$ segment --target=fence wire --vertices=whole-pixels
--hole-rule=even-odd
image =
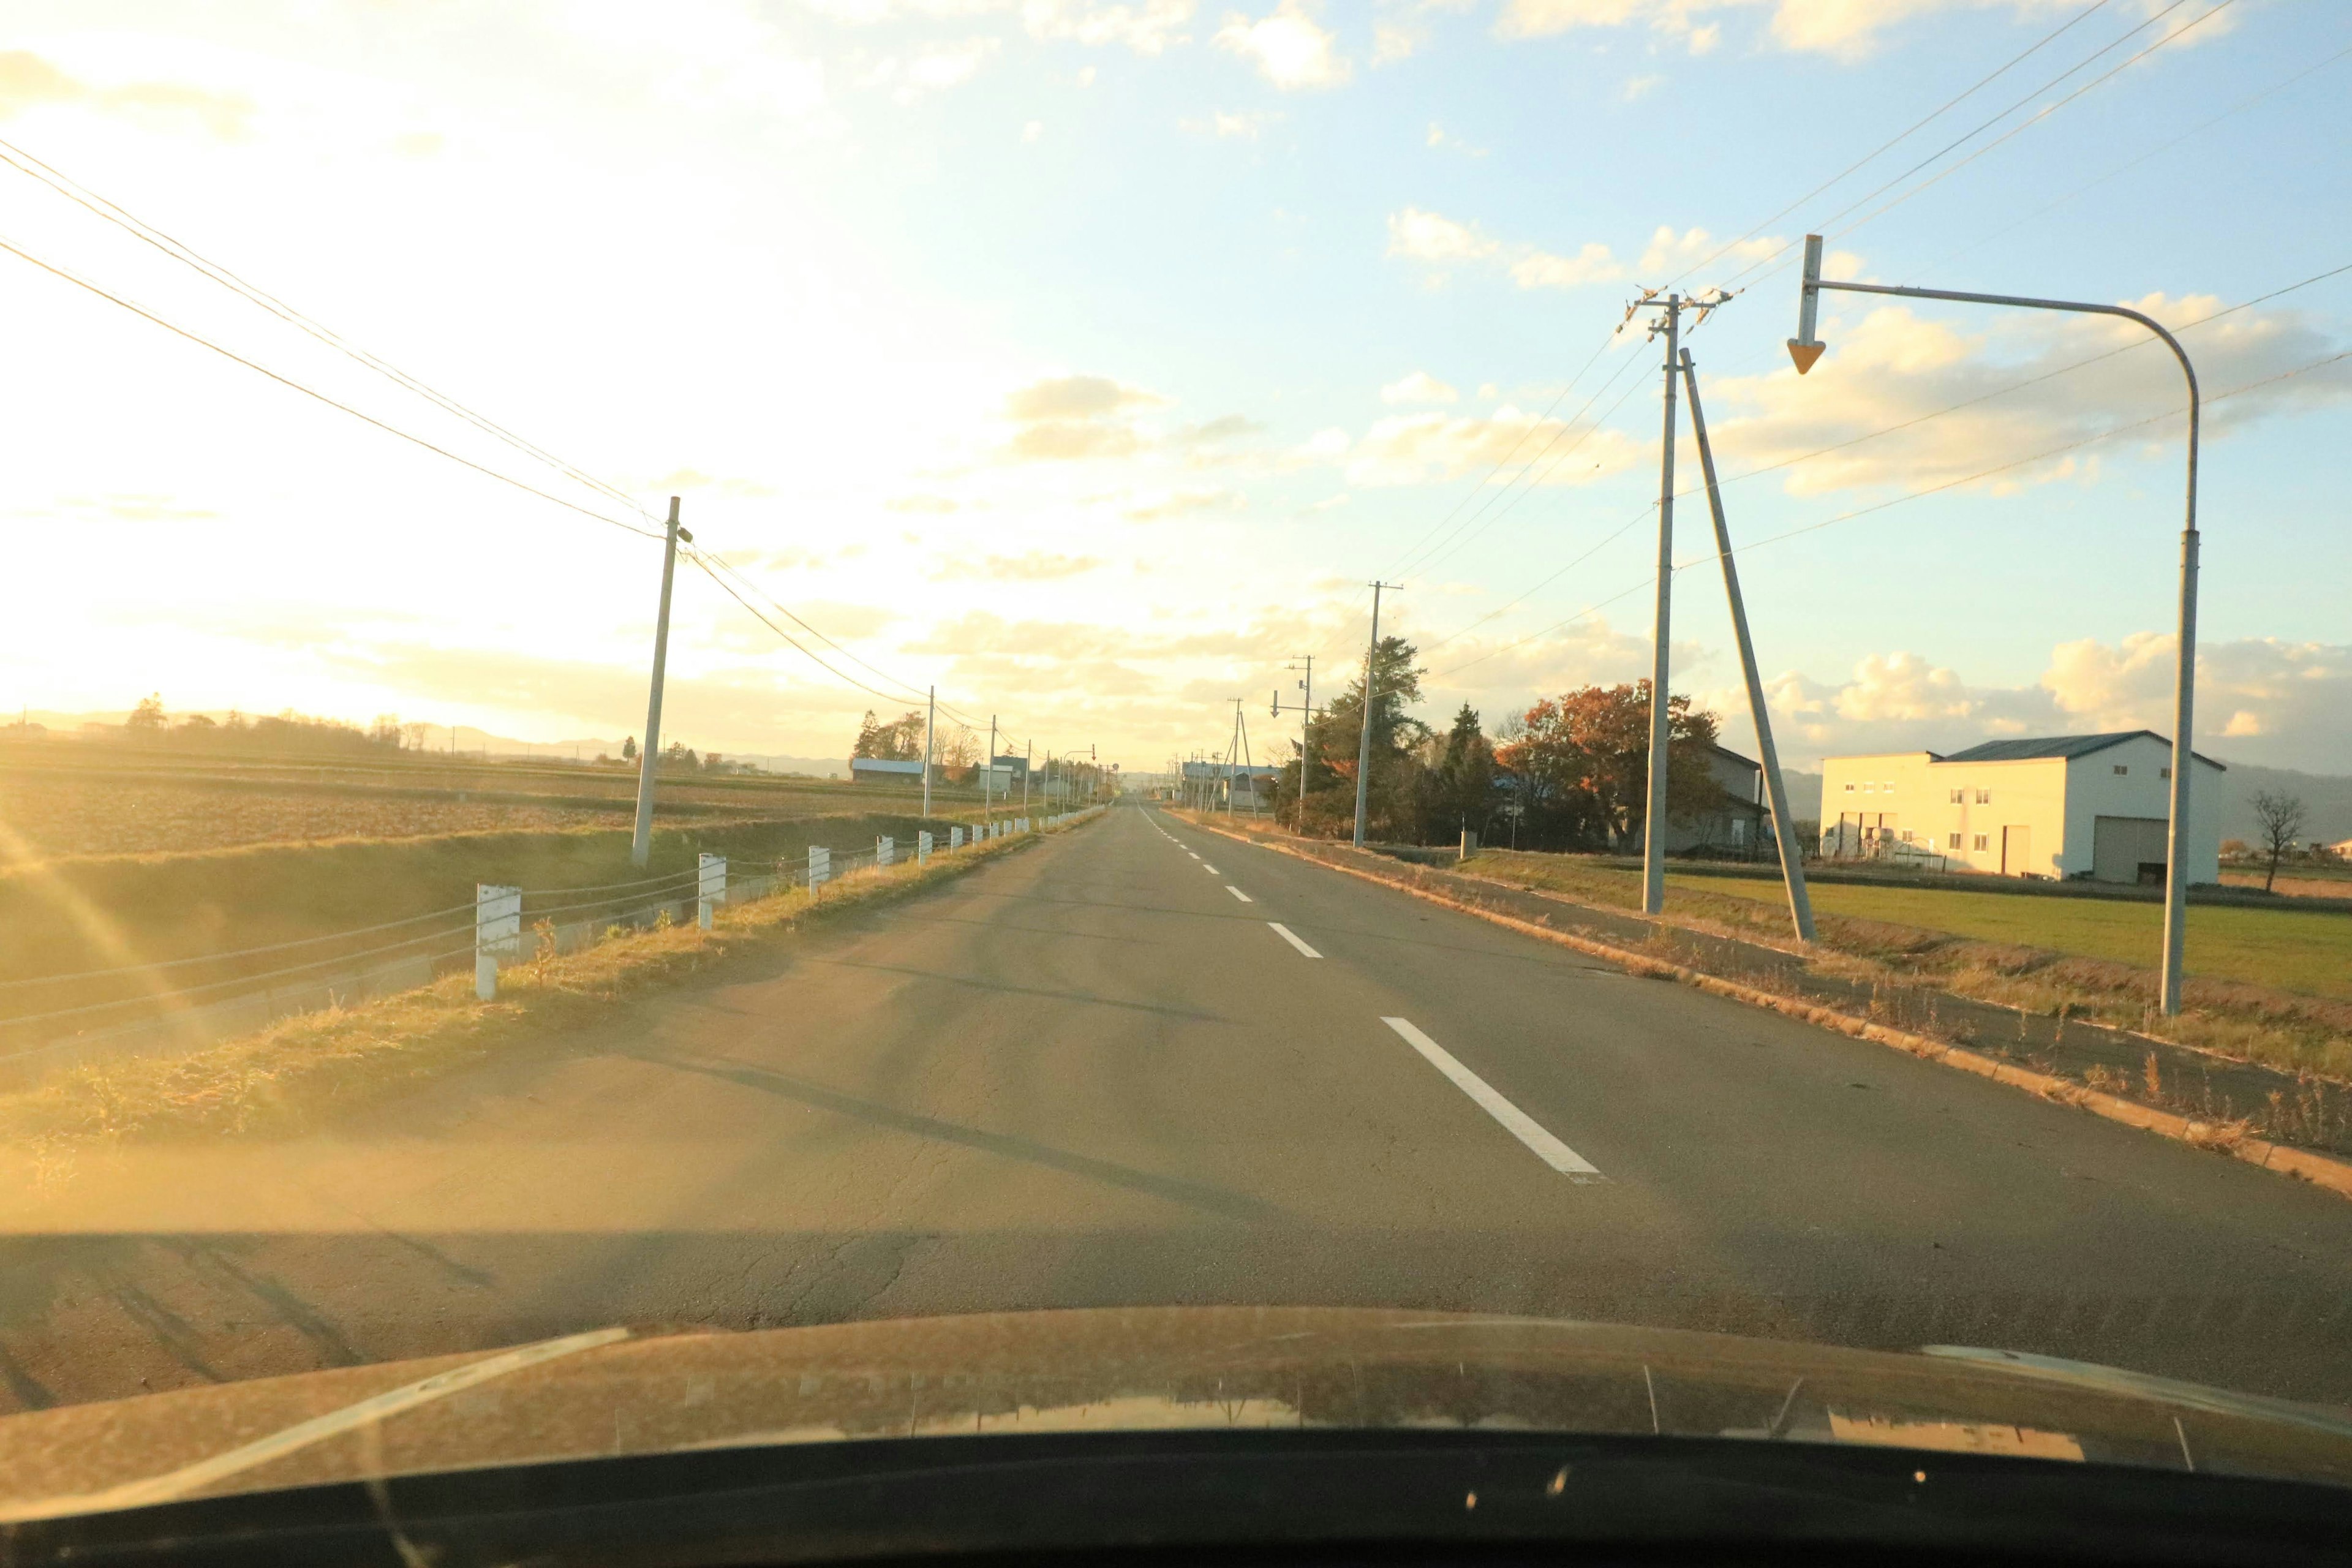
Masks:
[[[622,882],[520,890],[520,931],[491,947],[480,945],[476,901],[335,932],[152,963],[0,982],[0,992],[89,984],[152,982],[120,996],[0,1017],[0,1081],[22,1081],[26,1065],[66,1047],[87,1060],[89,1047],[148,1037],[167,1043],[218,1037],[261,1022],[428,985],[469,955],[508,963],[592,947],[612,936],[691,918],[700,900],[702,870],[698,868]],[[770,861],[730,863],[717,902],[732,905],[812,888],[810,858],[805,855]],[[187,970],[351,942],[430,923],[432,928],[387,942],[289,964],[192,984],[169,979]],[[998,841],[995,826],[1016,837],[1019,813],[964,826],[964,842],[950,848],[949,833],[934,833],[930,857],[961,853]],[[814,890],[879,867],[879,842],[856,849],[827,849],[827,874]],[[1105,809],[1099,805],[1026,819],[1028,834],[1067,825]],[[920,864],[924,854],[919,839],[892,845],[892,864]],[[120,1014],[144,1008],[147,1016],[123,1019]]]

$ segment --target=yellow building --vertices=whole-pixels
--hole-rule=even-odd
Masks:
[[[2146,730],[2090,735],[1989,742],[1947,756],[1927,752],[1831,758],[1824,761],[1822,853],[1828,858],[1904,861],[2012,876],[2161,883],[2167,868],[2170,742]],[[2199,755],[2190,793],[2189,878],[2192,883],[2218,882],[2221,765]]]

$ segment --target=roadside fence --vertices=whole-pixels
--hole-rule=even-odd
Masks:
[[[95,1061],[189,1052],[289,1017],[414,991],[472,964],[478,997],[494,998],[499,969],[578,952],[628,932],[694,921],[709,931],[717,909],[803,888],[820,899],[826,884],[904,860],[893,837],[854,851],[813,845],[805,856],[732,871],[725,857],[703,854],[692,869],[609,884],[543,889],[478,883],[471,901],[378,924],[232,951],[100,970],[0,982],[0,1089],[27,1088],[59,1071]],[[1033,828],[1024,816],[976,828],[950,826],[944,844],[929,831],[918,833],[915,862]],[[1065,827],[1103,808],[1041,819],[1040,827]]]

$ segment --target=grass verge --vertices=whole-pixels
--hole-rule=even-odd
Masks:
[[[331,1119],[356,1107],[569,1027],[597,1022],[616,1004],[684,981],[728,959],[881,903],[922,891],[1038,841],[1036,833],[936,856],[928,863],[858,872],[825,888],[818,900],[797,889],[716,911],[712,931],[687,924],[621,934],[585,951],[513,965],[501,972],[497,1000],[478,1002],[470,974],[448,977],[428,987],[355,1006],[302,1015],[262,1032],[181,1057],[134,1058],[82,1067],[31,1089],[0,1097],[0,1142],[41,1157],[91,1140],[294,1131]]]

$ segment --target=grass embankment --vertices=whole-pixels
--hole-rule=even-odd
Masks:
[[[890,836],[909,847],[925,821],[911,816],[863,814],[728,822],[656,829],[647,869],[631,868],[626,827],[484,833],[256,846],[197,853],[113,856],[0,868],[0,980],[71,973],[284,942],[383,923],[471,902],[477,882],[548,889],[593,886],[689,871],[703,852],[727,856],[744,874],[781,859],[803,861],[812,843],[844,851],[871,847],[877,836]],[[74,998],[45,993],[44,1004],[63,1006]],[[928,824],[944,836],[944,821]]]
[[[1039,840],[1034,833],[933,857],[929,863],[857,872],[823,889],[821,899],[797,889],[716,911],[712,931],[683,924],[621,934],[581,952],[540,957],[502,970],[496,1001],[477,1001],[470,973],[381,1001],[292,1018],[260,1033],[181,1057],[133,1058],[80,1067],[33,1089],[0,1096],[0,1142],[47,1158],[88,1140],[299,1131],[441,1074],[597,1021],[615,1005],[866,908],[922,890]]]
[[[2030,945],[2073,955],[2144,965],[2160,948],[2164,912],[2160,904],[2018,896],[1998,892],[1821,884],[1808,889],[1816,911],[1942,931],[1978,941]],[[2352,917],[2331,911],[2192,904],[2188,910],[2185,964],[2190,973],[2324,996],[2352,999]],[[1675,889],[1704,889],[1786,908],[1780,883],[1670,876]]]
[[[2034,1012],[2111,1024],[2278,1068],[2352,1081],[2352,916],[2317,911],[2192,905],[2189,916],[2185,1012],[2168,1020],[2157,1011],[2160,905],[1984,892],[1825,884],[1811,888],[1822,962],[1849,964],[1864,979],[1882,976]],[[1669,919],[1735,935],[1784,943],[1790,937],[1784,896],[1778,883],[1696,876],[1670,876]],[[1458,868],[1470,874],[1610,909],[1638,910],[1639,875],[1568,856],[1483,849]]]

